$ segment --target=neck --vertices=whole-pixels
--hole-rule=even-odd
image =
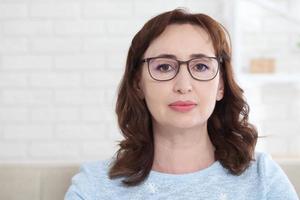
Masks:
[[[205,125],[204,127],[197,127],[189,129],[186,129],[154,127],[154,160],[153,164],[152,169],[156,171],[175,174],[185,173],[189,173],[197,171],[208,167],[215,161],[214,152],[215,149],[210,139]]]

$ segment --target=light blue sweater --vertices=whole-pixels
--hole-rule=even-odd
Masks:
[[[117,200],[171,200],[266,200],[299,200],[294,188],[285,174],[276,162],[274,162],[269,154],[260,152],[256,152],[256,161],[252,161],[250,167],[243,173],[239,176],[230,175],[227,169],[223,168],[221,164],[217,161],[207,168],[196,172],[183,174],[168,174],[155,171],[151,171],[145,182],[138,186],[127,188],[121,185],[122,178],[111,180],[107,176],[109,160],[97,161],[89,162],[81,166],[80,172],[72,178],[72,184],[69,188],[65,196],[65,200],[106,200],[110,199]]]

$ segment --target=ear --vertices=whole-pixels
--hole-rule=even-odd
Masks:
[[[216,100],[219,101],[223,99],[224,93],[224,82],[222,76],[220,76],[218,88],[217,93]]]

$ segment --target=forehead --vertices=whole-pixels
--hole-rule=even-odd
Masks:
[[[144,57],[151,57],[156,56],[160,54],[171,54],[175,55],[180,59],[189,59],[191,54],[203,54],[209,56],[215,56],[213,45],[211,40],[209,36],[204,29],[196,25],[186,24],[173,24],[167,26],[163,33],[154,40],[152,42],[146,51]]]

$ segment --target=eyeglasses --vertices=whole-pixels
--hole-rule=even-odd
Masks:
[[[200,56],[202,57],[193,58],[189,60],[185,61],[181,61],[174,58],[164,57],[158,56],[160,57],[152,57],[143,59],[142,62],[147,62],[148,66],[148,71],[150,75],[154,80],[161,81],[167,81],[173,79],[179,73],[180,65],[187,63],[187,68],[189,72],[193,79],[200,81],[207,81],[211,80],[215,78],[219,70],[219,65],[222,60],[220,60],[216,57]]]

